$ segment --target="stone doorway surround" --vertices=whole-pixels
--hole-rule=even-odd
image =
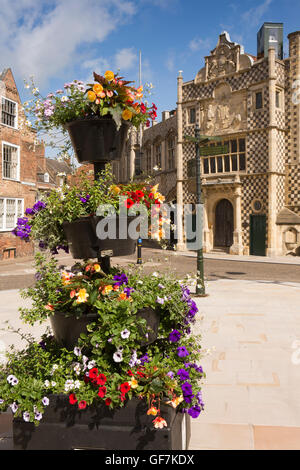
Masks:
[[[214,245],[215,213],[216,207],[220,200],[227,199],[232,204],[234,213],[233,243],[229,249],[229,254],[243,255],[244,249],[242,241],[241,208],[241,182],[239,177],[237,174],[234,178],[219,178],[216,180],[202,179],[202,187],[204,203],[203,224],[203,251],[206,253],[212,252]]]

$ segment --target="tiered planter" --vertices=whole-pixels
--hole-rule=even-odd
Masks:
[[[13,419],[13,437],[15,450],[60,450],[83,449],[114,450],[187,450],[190,437],[190,419],[188,415],[177,411],[171,406],[161,403],[160,409],[168,425],[162,429],[154,429],[153,424],[154,416],[146,415],[149,405],[146,401],[135,398],[128,400],[122,408],[111,410],[102,401],[79,411],[78,406],[71,405],[67,395],[50,395],[50,402],[38,427],[19,418]],[[124,150],[129,125],[124,120],[119,130],[111,117],[94,119],[84,119],[68,123],[65,127],[68,131],[79,163],[85,162],[94,163],[95,171],[101,169],[106,162],[120,158]],[[97,224],[103,217],[90,216],[81,218],[71,223],[65,222],[63,226],[71,253],[75,259],[103,258],[111,256],[121,256],[133,254],[136,248],[136,240],[127,239],[103,240],[97,236]],[[62,346],[70,350],[74,348],[81,333],[86,332],[88,323],[97,321],[98,316],[95,312],[77,318],[57,311],[50,319],[55,339]],[[142,308],[137,312],[137,316],[145,318],[150,329],[141,346],[147,346],[157,339],[159,323],[159,314],[153,308]],[[121,219],[117,217],[116,234],[118,234]],[[127,224],[131,222],[135,217],[127,217]]]
[[[147,416],[147,404],[144,400],[132,399],[127,402],[124,407],[113,411],[103,404],[88,407],[84,410],[80,410],[75,406],[70,405],[65,395],[51,395],[50,403],[38,427],[31,423],[26,423],[21,419],[15,419],[13,427],[14,450],[72,450],[76,449],[113,450],[178,450],[187,449],[190,438],[190,422],[187,415],[176,411],[171,406],[162,404],[161,408],[168,423],[168,427],[163,429],[154,429],[152,424],[153,416]]]

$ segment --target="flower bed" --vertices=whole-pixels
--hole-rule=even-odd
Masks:
[[[198,363],[201,354],[200,337],[191,334],[191,328],[198,310],[190,295],[189,289],[175,280],[155,273],[141,277],[140,272],[119,272],[113,270],[107,277],[101,272],[97,263],[76,264],[71,270],[60,270],[52,257],[49,262],[44,256],[37,256],[36,286],[24,290],[22,296],[32,298],[32,308],[20,308],[21,318],[32,325],[37,321],[44,321],[57,310],[74,317],[78,317],[97,312],[98,319],[89,324],[86,333],[81,335],[76,346],[71,350],[61,347],[51,334],[45,333],[40,343],[30,339],[27,348],[22,351],[9,353],[7,363],[0,370],[0,410],[10,407],[15,417],[38,424],[42,417],[51,395],[62,394],[67,396],[71,405],[81,410],[98,403],[112,409],[118,409],[134,398],[145,400],[148,406],[146,415],[151,416],[154,428],[160,429],[168,425],[160,410],[162,401],[179,411],[188,413],[193,418],[198,417],[203,408],[200,381],[204,376],[202,368]],[[143,347],[143,342],[150,332],[145,319],[136,315],[144,306],[159,311],[160,321],[156,340]]]

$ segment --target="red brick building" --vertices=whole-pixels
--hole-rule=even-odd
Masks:
[[[17,218],[23,216],[26,208],[31,207],[35,203],[38,189],[37,178],[39,163],[45,159],[43,143],[37,142],[36,131],[25,126],[25,117],[21,101],[11,69],[7,68],[0,75],[0,199],[0,260],[11,257],[27,256],[33,254],[33,244],[22,241],[11,233],[16,225]]]

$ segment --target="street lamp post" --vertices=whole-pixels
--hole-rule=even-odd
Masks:
[[[201,164],[200,160],[201,154],[207,155],[207,145],[210,141],[217,142],[222,140],[218,137],[213,137],[204,135],[200,135],[200,130],[197,123],[195,126],[195,136],[185,136],[184,138],[186,142],[190,142],[195,143],[195,160],[196,192],[196,199],[197,207],[200,207],[201,220],[203,216],[203,202],[202,198],[201,177]],[[197,265],[196,288],[196,295],[201,296],[206,296],[205,290],[204,275],[204,263],[203,254],[202,233],[201,229],[201,234],[197,249]],[[221,146],[217,147],[212,147],[212,152],[215,153],[224,150],[224,147]],[[202,226],[202,219],[201,221],[201,228]],[[196,215],[198,212],[196,210]]]

